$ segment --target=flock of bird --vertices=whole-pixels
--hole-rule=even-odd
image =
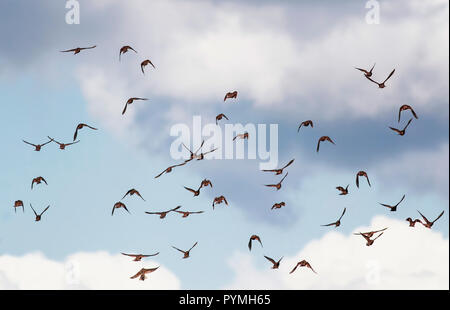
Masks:
[[[80,129],[87,128],[97,131],[97,128],[80,122],[76,127],[72,142],[68,143],[59,142],[48,136],[48,141],[40,144],[35,144],[22,140],[27,144],[34,147],[34,151],[41,151],[43,147],[53,142],[62,150],[71,145],[77,144],[80,140],[76,140]],[[203,160],[207,154],[214,152],[217,148],[204,152],[202,151],[204,140],[195,152],[183,145],[190,154],[189,158],[181,162],[170,166],[157,175],[155,179],[173,171],[174,168],[183,166],[194,160]],[[283,175],[285,169],[294,163],[294,158],[281,168],[261,171],[266,172],[273,172],[275,176],[284,175],[277,183],[264,185],[279,191],[282,187],[282,183],[288,175],[288,171]],[[367,232],[358,232],[353,234],[363,237],[367,246],[372,246],[376,240],[384,234],[388,227]],[[201,214],[206,211],[190,211],[180,210],[181,206],[163,211],[145,213],[151,215],[157,215],[162,220],[170,213],[180,213],[184,219],[192,214]],[[126,205],[122,200],[126,197],[135,195],[144,201],[145,200],[138,190],[132,188],[126,192],[122,199],[114,204],[111,215],[118,209],[123,209],[130,213]],[[364,73],[368,80],[376,84],[381,89],[386,87],[386,82],[393,76],[395,68],[382,83],[378,82],[372,78],[375,65],[370,69],[354,68]],[[444,211],[433,221],[429,221],[423,214],[418,211],[423,220],[407,218],[410,227],[414,227],[417,222],[430,229],[436,221],[443,215]],[[187,191],[192,193],[194,197],[199,196],[202,190],[213,187],[211,180],[203,179],[197,189],[184,186]],[[152,268],[141,268],[131,279],[139,278],[141,280],[146,280],[146,275],[157,270],[159,266]],[[160,253],[146,254],[120,253],[126,256],[132,257],[134,262],[150,257],[156,256]],[[364,170],[356,173],[356,187],[360,188],[360,178],[365,178],[369,187],[372,187],[368,175]],[[399,108],[398,117],[400,123],[402,113],[409,110],[414,118],[419,119],[416,113],[410,105],[403,105]],[[316,273],[310,263],[304,259],[299,261],[289,273],[295,272],[299,267],[305,267]],[[212,204],[213,211],[215,206],[223,203],[228,206],[228,202],[225,196],[221,195],[214,198]],[[197,241],[187,250],[182,250],[174,246],[171,247],[183,254],[183,259],[189,258],[191,250],[198,245]],[[127,107],[135,101],[144,101],[148,98],[131,97],[126,102],[121,115],[126,113]],[[390,126],[389,128],[401,136],[406,135],[406,130],[412,121],[412,117],[401,130]],[[335,145],[334,141],[328,136],[323,136],[318,139],[316,151],[318,153],[322,142],[328,142]],[[130,50],[137,54],[137,51],[127,44],[119,49],[119,59]],[[322,226],[329,226],[340,227],[342,218],[346,213],[346,208],[344,208],[339,218],[333,222]],[[248,244],[249,251],[251,251],[253,241],[257,241],[263,247],[261,238],[257,234],[250,236]],[[272,269],[278,269],[283,257],[277,260],[263,255],[272,265]],[[78,48],[61,51],[65,53],[72,52],[76,55],[84,50],[97,48],[95,45],[90,47]],[[32,179],[31,190],[36,185],[43,183],[48,184],[44,177],[40,176]],[[298,133],[302,127],[309,127],[314,128],[313,120],[304,120],[297,128]],[[39,215],[30,203],[30,205],[35,215],[35,221],[40,221],[43,215],[51,206],[47,206]],[[238,91],[226,92],[223,102],[229,99],[237,99]],[[340,195],[349,195],[349,185],[336,187]],[[396,205],[380,204],[394,212],[405,198],[404,194],[400,201]],[[234,136],[233,140],[240,139],[249,140],[249,135],[247,131]],[[145,74],[144,68],[150,64],[154,69],[155,67],[150,60],[146,59],[140,65],[142,73]],[[14,202],[14,210],[21,207],[24,212],[24,204],[21,199]],[[276,210],[286,206],[285,202],[274,203],[271,209]],[[216,115],[216,124],[224,118],[230,120],[224,113]]]

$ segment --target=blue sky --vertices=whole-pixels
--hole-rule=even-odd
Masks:
[[[65,8],[50,1],[3,1],[0,5],[0,34],[8,44],[0,46],[0,97],[4,112],[0,114],[2,150],[1,172],[0,254],[19,258],[38,251],[50,260],[61,262],[74,253],[104,251],[114,255],[123,252],[162,252],[155,260],[172,272],[186,289],[237,287],[252,287],[247,283],[237,283],[237,269],[229,262],[237,256],[248,260],[247,242],[250,235],[259,234],[265,248],[255,247],[250,259],[260,275],[269,267],[261,255],[294,257],[311,243],[325,237],[330,230],[319,226],[338,218],[344,207],[348,209],[339,232],[347,236],[362,226],[369,227],[376,216],[384,216],[397,225],[406,225],[405,217],[418,217],[417,209],[434,219],[442,210],[446,212],[433,228],[448,247],[448,43],[448,11],[448,3],[436,1],[421,9],[418,3],[388,4],[381,0],[381,25],[366,25],[364,4],[352,0],[341,6],[334,3],[300,2],[227,2],[189,1],[185,2],[101,1],[95,4],[80,0],[81,25],[68,25],[64,23]],[[222,112],[229,116],[231,123],[279,123],[279,166],[295,158],[282,190],[274,192],[264,187],[278,177],[258,171],[258,160],[225,160],[194,162],[156,180],[154,176],[173,163],[169,154],[171,126],[182,121],[191,127],[193,115],[202,115],[204,122]],[[76,126],[80,121],[98,127],[98,131],[81,130],[80,143],[61,151],[52,143],[38,153],[20,141],[45,142],[48,135],[65,142],[71,141]],[[419,115],[403,138],[396,135],[387,126],[403,126],[397,123],[398,108],[405,103],[412,105]],[[376,78],[386,75],[394,67],[398,69],[385,90],[380,90],[362,77],[352,66],[369,66],[375,62]],[[184,219],[172,213],[164,221],[143,212],[169,209],[178,205],[187,210],[207,212]],[[124,200],[132,215],[118,210],[111,216],[111,207],[131,188],[137,188],[147,201],[130,196]],[[210,178],[215,186],[194,198],[182,186],[195,187],[205,178]],[[369,189],[364,182],[358,191],[353,180],[358,170],[367,170],[373,186]],[[131,96],[149,97],[149,102],[133,104],[124,117],[120,115],[124,102]],[[189,260],[183,260],[171,246],[188,249],[196,240],[199,244]],[[404,193],[407,197],[397,213],[390,213],[377,203],[396,203]],[[74,56],[57,51],[92,44],[99,47]],[[51,204],[41,223],[35,223],[29,203],[40,210]],[[237,104],[222,103],[223,94],[234,89],[240,90]],[[329,134],[337,145],[322,145],[319,155],[315,150],[318,137]],[[139,62],[149,57],[158,68],[141,75]],[[118,49],[126,43],[134,46],[139,54],[126,53],[118,63]],[[231,205],[211,208],[212,199],[223,193]],[[31,179],[43,175],[49,183],[30,190]],[[24,200],[26,211],[15,214],[12,205],[16,199]],[[338,196],[335,186],[350,184],[350,196]],[[313,118],[316,127],[297,131],[298,123]],[[274,202],[286,201],[286,207],[276,211],[269,210]],[[122,279],[110,276],[119,289]],[[405,121],[410,117],[408,112],[401,118]],[[399,276],[400,284],[408,282]]]

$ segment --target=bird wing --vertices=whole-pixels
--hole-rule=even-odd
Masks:
[[[124,115],[126,111],[128,103],[126,103],[124,108],[122,112],[122,115]]]
[[[444,212],[443,210],[440,214],[432,223],[436,222],[440,217],[443,217],[441,216],[445,213]]]
[[[280,169],[284,169],[291,165],[294,161],[296,159],[291,159],[293,160],[289,161],[288,165],[287,163],[283,168]]]
[[[346,209],[345,207],[338,221],[340,221],[344,215],[346,211]]]
[[[394,74],[395,70],[395,68],[383,82],[384,83]]]
[[[407,128],[410,124],[412,120],[411,118],[406,125],[403,130],[406,130]]]
[[[184,187],[185,189],[195,194],[197,191],[194,190],[185,186]]]
[[[23,142],[32,146],[36,147],[36,145],[28,142],[24,140],[22,140]]]
[[[316,152],[319,152],[320,145],[321,141],[321,139],[319,139],[317,146]]]
[[[31,207],[35,215],[38,216],[38,215],[32,206],[30,202],[30,207]]]
[[[269,258],[271,257],[264,256],[265,258],[275,265],[277,263],[273,260],[275,259]]]
[[[143,269],[142,268],[139,272],[134,275],[135,276],[130,277],[130,279],[134,279],[138,277],[143,273]]]
[[[195,242],[195,243],[188,251],[188,252],[192,250],[198,243],[199,242]]]
[[[50,205],[48,206],[42,211],[40,215],[42,216],[45,212],[49,209]]]
[[[187,252],[185,251],[184,251],[173,246],[172,245],[173,248],[183,253]]]

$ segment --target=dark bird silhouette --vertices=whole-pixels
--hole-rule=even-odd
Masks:
[[[377,239],[382,235],[383,235],[383,232],[379,234],[376,238],[372,239],[369,236],[362,233],[359,233],[359,235],[361,235],[366,241],[366,246],[371,246],[375,241]]]
[[[276,261],[273,259],[267,256],[264,256],[265,258],[273,264],[272,269],[278,269],[281,261],[284,258],[282,257],[277,261]]]
[[[368,77],[366,78],[368,79],[374,83],[378,85],[379,88],[385,88],[385,84],[390,77],[394,74],[395,70],[396,69],[394,69],[385,80],[381,83],[374,81],[372,78]]]
[[[159,254],[159,252],[156,252],[158,253],[148,255],[146,254],[134,254],[120,253],[123,255],[131,257],[135,258],[132,260],[134,261],[141,261],[142,259],[143,258],[155,256]]]
[[[124,46],[120,48],[119,55],[119,62],[121,59],[121,55],[127,53],[129,49],[130,50],[131,50],[135,52],[136,53],[138,52],[135,50],[130,46]]]
[[[174,211],[181,214],[182,214],[182,218],[185,218],[192,214],[200,214],[205,212],[203,211]]]
[[[284,167],[277,169],[266,170],[262,170],[262,171],[267,172],[273,172],[276,174],[274,175],[279,175],[283,173],[283,170],[289,166],[293,163],[295,159],[293,159],[289,161]]]
[[[190,157],[186,162],[190,161],[196,158],[200,158],[200,155],[197,154],[201,149],[203,146],[205,141],[203,140],[198,149],[194,152],[189,149],[183,142],[182,145],[190,154]]]
[[[390,211],[394,212],[396,211],[399,204],[404,200],[405,196],[404,194],[400,201],[396,204],[395,205],[391,205],[380,203],[379,204],[390,209]]]
[[[370,78],[372,76],[372,72],[375,66],[375,63],[372,68],[368,71],[365,69],[360,68],[356,67],[354,68],[356,69],[362,72],[363,72],[365,77]]]
[[[79,53],[83,50],[90,49],[92,49],[96,47],[96,45],[89,47],[79,47],[67,50],[59,51],[64,53],[69,52],[74,52],[74,56],[75,55]]]
[[[185,251],[184,251],[173,246],[172,247],[177,250],[183,253],[183,259],[189,258],[190,256],[190,252],[198,243],[199,242],[195,242],[195,243],[189,250]]]
[[[215,205],[220,204],[223,202],[227,205],[228,205],[228,203],[225,197],[222,195],[223,196],[215,197],[212,205],[214,210],[215,206]]]
[[[124,209],[129,213],[131,214],[124,203],[120,202],[116,202],[113,206],[112,211],[112,216],[114,213],[115,209],[123,208]]]
[[[313,120],[305,120],[307,121],[303,121],[302,124],[301,122],[298,128],[298,133],[300,129],[300,128],[304,126],[305,127],[311,126],[312,129],[314,126],[313,122],[311,121]]]
[[[193,193],[194,194],[194,198],[195,197],[200,195],[200,191],[201,187],[200,186],[198,190],[196,190],[192,189],[185,186],[184,187],[185,189]]]
[[[31,189],[33,189],[33,185],[36,183],[37,184],[41,184],[41,182],[43,182],[47,185],[48,185],[47,181],[41,176],[37,177],[32,180],[31,186]]]
[[[50,137],[47,137],[52,141],[59,145],[59,149],[64,150],[65,150],[66,147],[77,143],[80,141],[78,140],[74,142],[68,143],[61,143]]]
[[[418,212],[422,217],[425,222],[426,223],[421,222],[426,228],[430,228],[431,229],[434,224],[437,220],[441,218],[444,213],[444,211],[442,211],[438,217],[434,220],[433,221],[429,221],[419,210]]]
[[[225,98],[224,96],[224,101],[226,101],[228,99],[237,98],[237,96],[238,92],[236,91],[232,91],[234,92],[230,92],[226,93]]]
[[[145,67],[149,64],[155,69],[156,69],[152,62],[148,59],[146,60],[144,60],[141,64],[141,70],[143,74],[145,74],[144,70],[144,66]]]
[[[316,152],[319,152],[320,144],[322,142],[327,141],[333,144],[333,145],[335,144],[333,140],[329,137],[327,136],[323,136],[319,138],[317,146]]]
[[[365,171],[359,171],[356,176],[356,184],[359,189],[359,177],[365,177],[367,181],[369,186],[371,187],[371,184],[367,174]]]
[[[138,190],[137,190],[133,188],[129,190],[128,190],[125,195],[124,195],[122,199],[123,199],[128,195],[132,196],[136,194],[138,196],[143,200],[145,201],[145,200],[141,195]]]
[[[21,140],[25,143],[34,147],[35,149],[35,151],[40,151],[42,147],[46,145],[51,142],[53,141],[51,140],[50,140],[42,144],[33,144],[24,140]]]
[[[335,228],[339,227],[341,224],[341,220],[344,215],[346,211],[346,209],[345,207],[339,219],[335,222],[329,224],[323,225],[320,226],[335,226]]]
[[[222,114],[218,114],[215,119],[216,119],[216,125],[218,125],[218,121],[222,119],[222,118],[226,118],[224,119],[229,120],[225,114],[221,113]]]
[[[183,163],[170,166],[164,170],[159,174],[156,176],[155,177],[155,178],[159,178],[162,174],[167,173],[168,173],[172,172],[173,168],[185,165],[186,163],[187,162],[183,162]]]
[[[248,247],[251,252],[252,246],[252,241],[256,240],[257,241],[260,243],[261,247],[263,247],[260,237],[257,235],[252,235],[249,240]]]
[[[341,186],[337,186],[336,189],[341,192],[340,193],[339,195],[347,195],[348,193],[348,189],[349,185],[348,184],[345,188]]]
[[[45,208],[40,214],[36,213],[36,212],[30,203],[30,206],[33,211],[35,215],[35,220],[36,222],[40,221],[43,214],[49,209],[50,205]]]
[[[285,206],[285,202],[281,202],[279,203],[275,203],[271,208],[271,210],[278,209],[279,209],[284,206]]]
[[[14,207],[13,205],[15,212],[15,214],[18,207],[22,207],[24,213],[24,205],[22,200],[16,200],[14,203]]]
[[[148,211],[144,212],[147,214],[154,215],[159,215],[160,219],[164,219],[168,213],[178,210],[182,206],[178,206],[174,208],[166,211],[156,212],[146,212]]]
[[[78,130],[80,130],[84,128],[85,127],[87,127],[93,130],[98,130],[98,129],[83,123],[81,123],[77,125],[74,135],[73,141],[75,141],[77,137],[78,133]]]
[[[201,188],[209,186],[212,188],[213,187],[212,183],[209,179],[205,179],[203,180],[202,181],[200,187]]]
[[[423,222],[419,219],[412,220],[412,219],[413,218],[409,217],[405,220],[409,222],[409,227],[415,227],[416,222],[417,223],[419,223],[423,224]]]
[[[366,236],[370,238],[375,234],[379,232],[383,232],[387,229],[388,229],[387,227],[379,230],[367,232],[362,232],[364,233],[358,232],[360,233],[354,233],[354,235],[362,235]]]
[[[411,118],[406,125],[402,130],[396,128],[390,127],[389,128],[397,133],[401,136],[405,135],[407,127],[409,126],[412,120]]]
[[[126,103],[122,112],[122,115],[124,115],[127,109],[127,106],[132,104],[135,100],[140,100],[145,101],[149,99],[145,98],[131,97],[133,98],[129,98]]]
[[[233,139],[234,142],[237,138],[242,139],[247,139],[248,141],[249,136],[248,132],[244,132],[246,133],[236,135]]]
[[[138,277],[140,278],[138,279],[144,281],[146,278],[146,274],[152,273],[152,272],[156,271],[159,267],[158,265],[158,267],[146,269],[147,268],[141,268],[143,269],[139,270],[140,271],[133,276],[129,278],[134,279]]]
[[[282,186],[282,183],[287,176],[288,175],[288,171],[285,176],[281,179],[279,183],[275,184],[264,185],[267,187],[273,187],[277,189],[275,190],[279,190]]]
[[[406,105],[402,105],[399,109],[398,118],[398,122],[400,122],[401,115],[402,111],[410,110],[412,114],[414,117],[414,118],[418,119],[418,116],[417,115],[411,106],[404,104]]]
[[[295,266],[290,272],[291,275],[298,267],[306,267],[310,269],[315,273],[317,274],[317,273],[312,267],[309,262],[305,261],[307,260],[303,260],[299,262],[295,265]]]

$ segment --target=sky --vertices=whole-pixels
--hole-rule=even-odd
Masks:
[[[116,0],[80,1],[80,24],[67,24],[65,2],[8,0],[0,2],[0,36],[5,44],[0,45],[0,99],[4,111],[0,114],[2,150],[0,186],[0,289],[448,289],[449,175],[449,70],[449,1],[380,1],[380,24],[367,24],[365,1],[242,1]],[[278,167],[295,158],[279,192],[265,187],[281,178],[259,170],[260,159],[193,161],[155,180],[154,176],[176,161],[170,157],[171,127],[181,123],[193,128],[193,116],[201,115],[203,124],[212,123],[220,112],[229,117],[220,124],[278,124]],[[53,142],[37,153],[21,139],[42,144],[49,136],[70,143],[77,123],[86,123],[99,129],[79,131],[80,142],[62,151]],[[397,136],[388,126],[401,128],[412,116],[409,111],[403,112],[400,124],[397,120],[400,105],[411,105],[420,118],[413,120],[405,136]],[[422,227],[409,228],[406,217],[419,218],[418,210],[431,219],[446,211],[430,230]],[[168,210],[179,204],[183,210],[206,212],[185,218],[173,213],[163,220],[143,212]],[[395,73],[381,90],[353,67],[370,68],[375,62],[374,79],[382,80],[395,68]],[[371,248],[355,232],[379,229],[389,227]],[[111,216],[112,207],[131,188],[138,189],[146,201],[134,196],[123,199],[131,214],[119,209]],[[145,281],[128,279],[141,268],[162,266]],[[212,181],[213,187],[204,189],[196,198],[182,186],[196,188],[205,177]],[[301,259],[307,259],[318,273],[301,269],[290,275],[289,270]],[[367,171],[372,187],[363,182],[358,190],[354,182],[357,171]],[[134,263],[120,252],[160,255]],[[336,144],[322,144],[319,154],[315,151],[318,137],[328,134]],[[264,247],[255,244],[251,252],[246,248],[250,235],[259,234]],[[125,115],[120,114],[129,97],[144,97],[150,100],[130,104]],[[98,47],[73,55],[60,50],[93,45]],[[40,222],[35,222],[29,203],[38,211],[50,206]],[[279,270],[272,270],[264,255],[283,260]],[[394,204],[406,195],[397,212],[391,212],[378,203]],[[42,175],[49,183],[30,189],[32,178]],[[188,249],[198,240],[188,260],[171,246]],[[339,228],[319,226],[335,221],[346,207],[346,211]],[[224,194],[229,204],[212,207],[213,198]],[[349,196],[339,196],[335,186],[349,184]],[[140,62],[150,58],[156,69],[147,66],[145,76],[140,69]],[[237,99],[222,101],[226,91],[239,90]],[[297,132],[299,123],[308,119],[314,120],[314,128],[306,127]],[[137,50],[118,57],[122,45],[130,45]],[[13,209],[14,200],[24,200],[25,212]],[[272,204],[283,201],[287,206],[271,211]]]

